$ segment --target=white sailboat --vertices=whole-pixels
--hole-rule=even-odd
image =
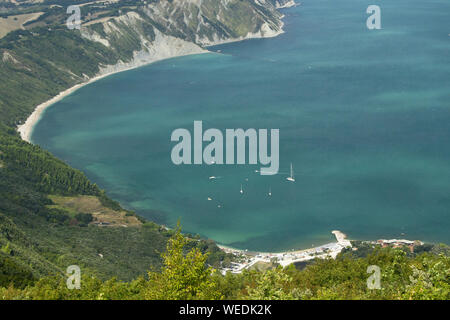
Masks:
[[[290,175],[287,179],[288,181],[295,182],[294,174],[293,169],[292,162],[290,165]]]

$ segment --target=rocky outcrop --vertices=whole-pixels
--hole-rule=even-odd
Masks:
[[[156,32],[193,43],[203,47],[233,41],[237,41],[250,38],[272,37],[281,33],[283,25],[281,20],[282,16],[276,9],[292,2],[287,0],[174,0],[172,1],[159,1],[145,6],[139,7],[136,10],[114,18],[84,27],[81,34],[87,39],[98,42],[114,50],[121,49],[121,45],[126,41],[127,45],[134,44],[133,51],[139,51],[149,49],[148,44],[153,42]]]
[[[206,52],[203,47],[234,41],[238,41],[251,38],[273,37],[281,33],[283,25],[281,20],[282,16],[276,9],[291,4],[291,0],[175,0],[171,1],[158,1],[135,9],[117,17],[113,17],[96,23],[90,23],[82,27],[81,34],[84,38],[101,44],[121,57],[114,65],[99,64],[100,70],[99,75],[119,71],[146,64],[155,61],[176,56]]]
[[[119,60],[115,65],[100,65],[100,70],[99,75],[114,73],[148,64],[156,61],[184,55],[197,54],[203,53],[207,51],[195,44],[184,40],[163,34],[159,30],[155,30],[155,37],[152,41],[142,40],[142,49],[138,51],[134,51],[132,59],[125,61]]]
[[[164,28],[164,32],[180,37],[203,46],[212,45],[225,42],[241,40],[246,38],[261,37],[270,37],[279,34],[282,30],[281,14],[276,9],[275,5],[269,1],[260,0],[175,0],[170,2],[166,1],[161,1],[147,7],[144,11],[148,17]]]
[[[297,3],[293,0],[267,0],[270,1],[277,9],[286,8],[292,7],[297,5]]]

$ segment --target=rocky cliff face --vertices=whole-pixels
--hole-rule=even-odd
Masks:
[[[118,17],[85,26],[83,34],[86,38],[99,42],[114,49],[120,47],[124,39],[131,40],[134,48],[145,49],[154,39],[157,32],[167,36],[178,38],[201,46],[205,46],[256,37],[271,37],[281,33],[283,24],[281,20],[282,15],[275,9],[286,4],[289,0],[178,0],[168,1],[164,0],[155,2],[148,5],[137,8],[133,11]]]
[[[160,1],[152,5],[145,9],[145,13],[159,25],[164,28],[164,32],[204,46],[211,45],[235,39],[242,39],[250,37],[267,37],[276,35],[282,31],[281,14],[276,10],[275,6],[271,1],[261,0],[175,0],[170,2],[166,1]]]
[[[135,9],[117,17],[83,25],[81,35],[86,39],[97,42],[105,46],[122,57],[113,65],[100,64],[100,73],[112,72],[134,67],[158,60],[181,55],[204,52],[203,47],[222,43],[250,38],[272,37],[281,33],[283,25],[281,20],[282,16],[276,9],[290,4],[293,0],[174,0],[170,1],[162,0]]]
[[[296,5],[296,2],[293,0],[266,0],[268,1],[278,9],[283,8],[287,8],[292,7]]]

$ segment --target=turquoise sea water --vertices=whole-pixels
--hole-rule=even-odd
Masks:
[[[35,129],[32,139],[89,176],[122,204],[153,220],[173,226],[179,218],[185,232],[197,233],[234,247],[261,250],[280,250],[322,244],[333,239],[330,230],[339,229],[354,239],[403,238],[450,242],[450,2],[446,0],[382,0],[372,1],[350,0],[304,0],[301,6],[283,10],[286,32],[277,38],[252,40],[210,48],[222,52],[171,59],[109,77],[87,86],[49,108]],[[170,159],[172,131],[177,128],[193,129],[193,120],[203,120],[203,128],[280,128],[280,175],[262,177],[253,171],[260,166],[174,166]],[[369,4],[380,4],[383,29],[371,31],[366,28],[366,10]],[[296,183],[286,182],[291,161],[295,169]],[[242,183],[245,194],[239,193]],[[211,175],[221,179],[208,180]]]

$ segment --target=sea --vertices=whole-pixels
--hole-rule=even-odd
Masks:
[[[210,53],[173,58],[107,77],[82,88],[48,108],[34,130],[31,140],[83,172],[123,206],[153,221],[173,227],[179,222],[184,232],[197,234],[235,248],[262,251],[281,251],[316,246],[333,241],[332,230],[341,230],[351,239],[368,240],[395,238],[450,243],[450,0],[305,0],[295,7],[282,9],[285,32],[278,37],[250,40],[209,47]],[[259,172],[261,164],[223,165],[217,164],[175,165],[170,158],[175,143],[170,136],[177,128],[185,128],[193,134],[194,121],[202,121],[204,129],[279,129],[279,174],[262,176]],[[366,11],[371,4],[380,7],[381,29],[368,29],[366,20],[372,15]],[[291,163],[295,181],[289,181]]]

